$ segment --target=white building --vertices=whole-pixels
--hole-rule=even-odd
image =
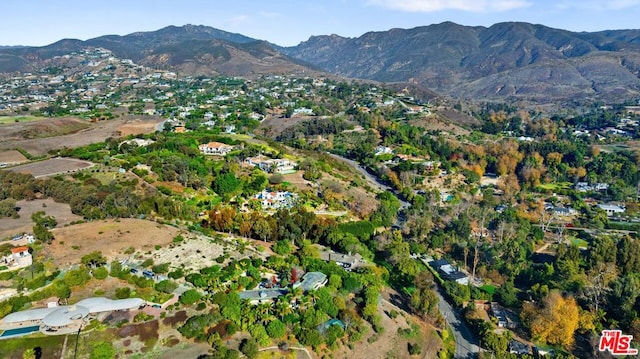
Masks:
[[[210,142],[208,143],[199,145],[199,149],[203,154],[208,155],[226,156],[230,152],[232,151],[234,147],[223,143],[217,142]]]
[[[597,207],[605,211],[608,217],[609,216],[613,216],[618,214],[622,214],[626,211],[625,207],[619,205],[611,204],[598,204]]]
[[[288,207],[289,208],[293,206],[299,195],[287,191],[285,192],[279,191],[275,192],[264,190],[263,191],[253,196],[253,198],[258,200],[261,202],[262,208],[267,209],[276,209]]]
[[[256,156],[245,159],[245,164],[252,166],[257,167],[264,171],[268,173],[287,173],[295,171],[295,167],[298,166],[296,162],[285,159],[270,159],[266,157],[262,156]]]

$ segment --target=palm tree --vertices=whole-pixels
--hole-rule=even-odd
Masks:
[[[264,325],[272,321],[275,317],[271,312],[272,303],[270,302],[268,303],[261,303],[256,306],[256,320]]]
[[[287,315],[293,313],[293,310],[291,306],[291,298],[287,295],[279,298],[279,299],[275,304],[274,309],[274,313],[277,317],[282,318]]]

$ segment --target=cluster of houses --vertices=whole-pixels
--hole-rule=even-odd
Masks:
[[[609,184],[607,183],[600,183],[590,184],[587,182],[577,182],[574,187],[576,191],[581,192],[601,191],[605,191],[609,188]]]
[[[239,293],[240,298],[248,300],[250,304],[255,305],[265,303],[270,303],[278,297],[286,295],[289,291],[288,289],[275,286],[271,288],[262,288],[243,291]],[[318,289],[326,285],[328,278],[323,272],[307,272],[302,276],[301,280],[295,282],[292,286],[294,288],[301,288],[304,293]]]

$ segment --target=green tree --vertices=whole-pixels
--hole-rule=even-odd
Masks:
[[[284,337],[286,334],[286,327],[284,323],[277,319],[274,320],[273,320],[267,325],[266,329],[267,333],[271,338],[276,339]]]
[[[167,293],[169,294],[173,292],[177,287],[177,286],[178,285],[171,281],[168,280],[164,280],[159,282],[155,285],[155,289],[161,292]]]
[[[195,289],[191,289],[189,290],[188,290],[183,293],[182,294],[179,299],[180,303],[184,304],[185,305],[189,305],[193,304],[198,301],[201,297],[200,293],[196,290]]]
[[[107,259],[102,254],[102,252],[98,251],[94,251],[90,253],[81,257],[81,263],[91,268],[100,267],[106,264],[107,263]]]
[[[73,270],[68,271],[65,275],[63,279],[64,283],[69,287],[78,286],[83,284],[87,282],[91,278],[89,274],[87,269],[81,266],[80,268]]]
[[[101,280],[103,280],[107,278],[108,274],[108,270],[104,267],[99,267],[91,271],[94,278]]]
[[[241,343],[239,348],[242,353],[249,359],[253,359],[257,357],[258,353],[259,347],[255,339],[251,338],[245,338]]]
[[[46,243],[50,243],[54,238],[53,232],[49,231],[47,227],[41,223],[37,223],[33,228],[33,232],[34,236],[36,239]]]
[[[232,173],[224,173],[216,176],[212,184],[212,188],[216,193],[224,198],[230,198],[240,187],[243,183]]]

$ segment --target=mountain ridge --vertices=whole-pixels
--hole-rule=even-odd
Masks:
[[[636,97],[640,92],[638,70],[640,62],[640,30],[611,30],[593,33],[583,32],[579,33],[521,22],[502,22],[488,27],[459,25],[451,21],[408,29],[392,29],[387,31],[369,32],[357,38],[347,38],[331,36],[316,36],[294,47],[287,47],[282,51],[290,56],[304,60],[339,75],[387,82],[411,81],[450,96],[477,99],[531,99],[541,101],[587,97],[599,98]],[[612,76],[604,76],[608,71]]]
[[[384,31],[370,31],[358,37],[349,38],[334,34],[313,36],[295,46],[283,47],[268,42],[202,25],[168,26],[155,31],[137,32],[126,35],[106,35],[87,40],[63,39],[43,47],[0,47],[0,72],[33,71],[52,58],[89,47],[104,47],[120,58],[127,58],[148,66],[176,70],[192,75],[205,74],[219,74],[241,76],[272,73],[331,74],[348,78],[391,83],[412,83],[451,97],[475,100],[527,100],[543,102],[583,99],[603,100],[640,97],[640,29],[575,32],[522,22],[501,22],[488,27],[461,25],[448,21],[409,29],[395,28]]]

